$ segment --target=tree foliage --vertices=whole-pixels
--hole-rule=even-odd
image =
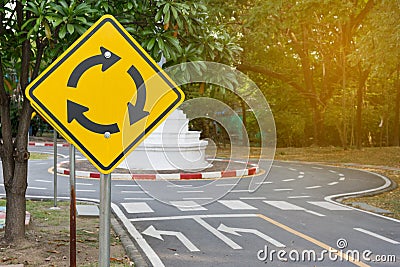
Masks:
[[[164,56],[168,65],[189,61],[208,59],[228,63],[233,61],[234,54],[239,48],[224,26],[214,17],[209,16],[207,2],[201,1],[159,0],[155,1],[117,0],[113,1],[99,0],[19,0],[0,0],[0,7],[0,95],[0,110],[2,139],[0,145],[0,154],[3,164],[3,174],[7,200],[7,219],[5,237],[7,241],[17,240],[24,237],[25,195],[27,184],[27,162],[29,155],[27,148],[27,138],[32,110],[30,104],[24,96],[25,88],[42,70],[52,62],[99,18],[105,14],[114,15],[134,38],[158,61]],[[16,113],[11,114],[11,107],[18,103]],[[13,128],[17,130],[13,137]]]

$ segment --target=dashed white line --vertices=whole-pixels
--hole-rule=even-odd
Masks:
[[[339,178],[340,181],[344,181],[345,179],[345,177],[343,177]]]
[[[218,184],[215,186],[234,186],[237,184]]]
[[[210,197],[206,197],[200,198],[202,197],[195,198],[197,197],[193,197],[191,198],[181,198],[184,200],[210,200],[214,199]]]
[[[113,185],[116,187],[139,187],[139,185],[128,185],[118,184]]]
[[[308,198],[312,197],[307,195],[303,195],[301,196],[290,196],[287,198],[292,199],[296,199],[304,198]]]
[[[49,190],[47,188],[37,187],[29,187],[26,189],[30,190],[28,189],[35,190]]]
[[[297,179],[298,178],[301,178],[299,179],[304,178],[304,175],[298,175]]]
[[[148,192],[146,191],[121,191],[122,194],[132,194],[130,193],[135,194],[144,194]]]
[[[274,182],[270,181],[266,181],[264,182],[260,182],[256,183],[257,185],[262,184],[271,184]]]
[[[330,185],[330,186],[338,184],[340,182],[332,182],[327,184]]]
[[[305,212],[315,215],[320,217],[324,217],[325,215],[319,213],[314,211],[309,210],[305,210]]]
[[[400,244],[400,242],[394,240],[383,236],[372,232],[361,228],[352,228],[355,230],[366,234],[377,238],[390,243],[393,244],[397,245]]]
[[[85,186],[92,186],[95,184],[83,183],[76,183],[76,185]]]
[[[337,172],[333,170],[327,170],[330,172],[336,174]]]
[[[96,192],[96,190],[88,189],[76,189],[76,192]]]
[[[306,210],[302,207],[300,207],[298,206],[285,201],[262,201],[265,203],[269,205],[273,206],[282,210]]]
[[[281,180],[284,182],[288,182],[296,180],[292,178],[290,179]]]
[[[196,191],[177,191],[177,193],[204,193],[204,191],[203,190],[200,190]]]
[[[342,177],[346,176],[344,174],[340,173],[339,172],[338,176]]]
[[[307,189],[314,189],[323,187],[318,185],[316,186],[311,186],[305,188]]]
[[[302,172],[299,172],[300,175],[304,175],[306,173]]]
[[[47,183],[51,183],[54,181],[42,180],[35,180],[35,182]]]
[[[233,190],[229,192],[232,193],[242,193],[247,192],[248,194],[249,190]]]
[[[192,187],[192,185],[180,185],[174,184],[172,185],[167,185],[167,187],[174,187],[172,188],[179,187]]]
[[[155,199],[152,198],[124,198],[124,200],[137,200],[146,201],[150,201],[148,200],[152,201]]]
[[[291,191],[294,189],[288,188],[277,188],[279,189],[274,189],[274,191]]]
[[[287,168],[292,171],[297,171],[297,169],[293,168]]]

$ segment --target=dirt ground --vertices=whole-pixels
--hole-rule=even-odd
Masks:
[[[69,202],[59,202],[60,210],[49,210],[52,206],[52,202],[32,201],[27,201],[27,209],[31,214],[31,223],[26,229],[26,239],[17,245],[8,244],[3,241],[0,242],[0,266],[14,264],[22,264],[26,266],[69,266],[70,257],[69,238]],[[81,217],[77,217],[77,266],[97,266],[98,256],[99,251],[98,248],[98,218]],[[135,266],[127,257],[118,236],[112,232],[111,235],[111,266]],[[4,200],[0,200],[0,205],[5,205]],[[4,231],[0,233],[0,238],[3,237]]]

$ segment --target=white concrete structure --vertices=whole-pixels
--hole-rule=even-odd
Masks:
[[[205,159],[205,152],[208,142],[200,139],[200,131],[189,131],[188,126],[188,120],[182,110],[176,110],[124,160],[117,168],[125,168],[133,170],[176,170],[199,171],[211,166]]]

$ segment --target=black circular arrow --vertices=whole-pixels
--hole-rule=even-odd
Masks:
[[[106,132],[110,132],[110,134],[117,133],[120,131],[118,126],[116,123],[108,125],[104,125],[95,123],[87,118],[83,113],[88,112],[89,108],[69,100],[67,100],[67,117],[68,123],[70,123],[74,120],[75,120],[84,127],[90,131],[101,134],[103,134]]]
[[[144,112],[144,107],[146,100],[146,87],[144,83],[144,81],[141,75],[137,69],[136,69],[133,65],[129,68],[128,73],[131,77],[136,85],[137,93],[136,101],[135,105],[134,105],[129,102],[128,103],[128,111],[130,123],[130,125],[132,125],[138,121],[149,115],[149,112],[145,111]]]
[[[101,69],[103,73],[105,71],[121,59],[120,57],[103,47],[100,47],[101,54],[90,57],[81,62],[73,71],[69,78],[67,85],[69,87],[71,87],[76,88],[79,80],[84,73],[85,72],[92,67],[98,65],[102,65]]]
[[[97,65],[102,65],[102,72],[104,72],[121,59],[121,58],[103,47],[100,47],[101,54],[87,58],[78,65],[75,68],[71,74],[68,81],[67,86],[70,87],[76,88],[79,80],[86,70]],[[101,134],[108,132],[111,134],[120,132],[120,130],[117,123],[107,125],[95,123],[86,117],[83,113],[87,112],[89,108],[67,99],[67,116],[68,124],[75,120],[89,131]],[[137,94],[135,106],[128,101],[128,110],[130,125],[132,125],[138,121],[149,115],[149,112],[143,110],[146,102],[146,87],[142,76],[138,70],[132,65],[127,72],[129,74],[136,86]]]

